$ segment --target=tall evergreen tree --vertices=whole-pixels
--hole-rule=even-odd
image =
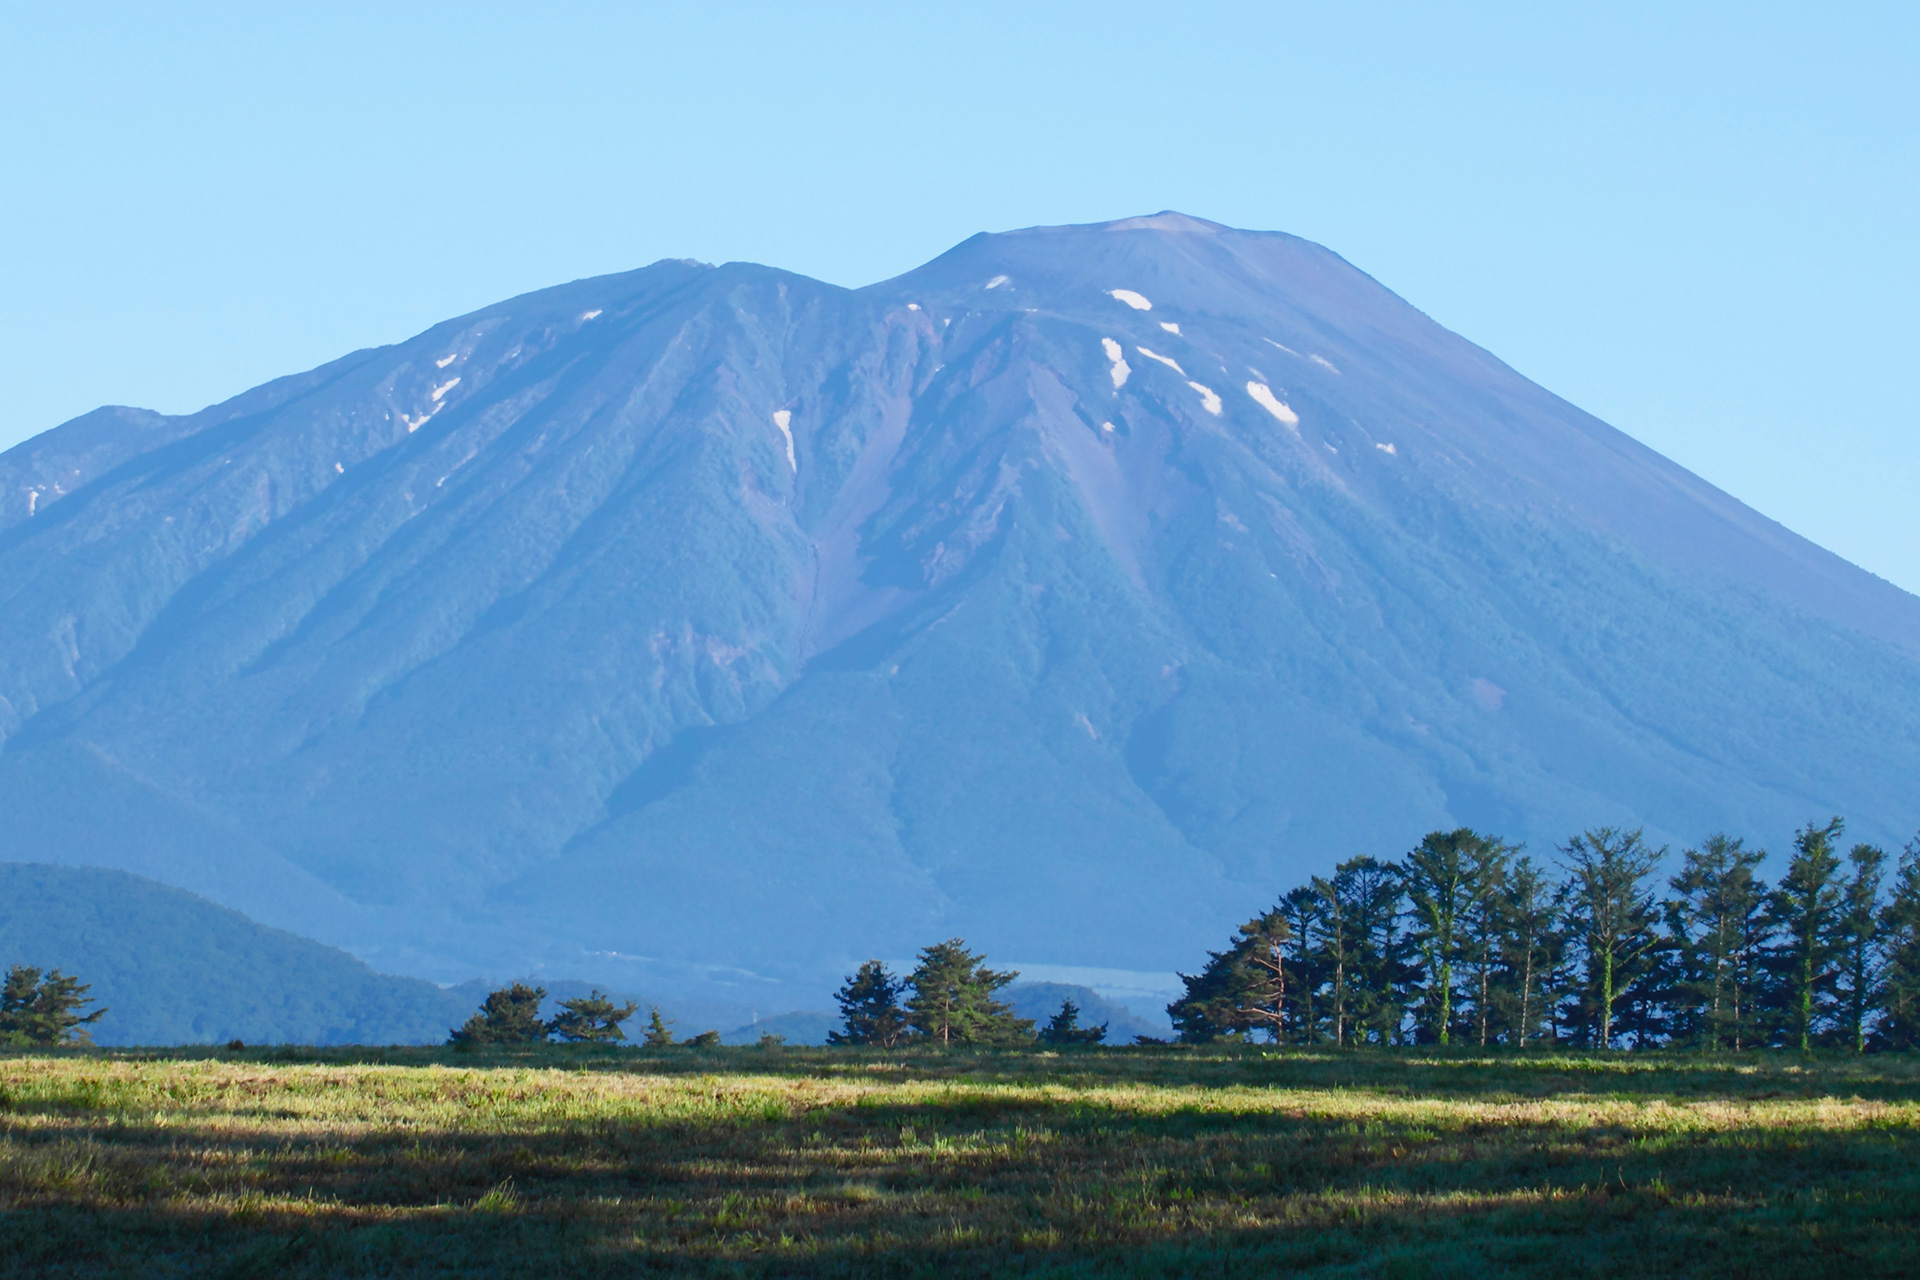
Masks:
[[[1413,932],[1407,926],[1405,878],[1394,863],[1363,855],[1336,866],[1333,886],[1343,902],[1351,936],[1355,939],[1354,963],[1347,982],[1353,1031],[1353,1043],[1402,1043],[1407,1031],[1407,1012],[1420,990],[1422,978]]]
[[[1320,891],[1324,882],[1317,876],[1307,885],[1295,887],[1282,897],[1278,909],[1287,926],[1292,944],[1291,972],[1279,970],[1290,1005],[1284,1011],[1286,1025],[1295,1043],[1308,1044],[1320,1039],[1322,1018],[1329,1019],[1329,1028],[1338,1043],[1339,1006],[1344,994],[1337,956],[1341,920],[1337,903],[1329,901]],[[1316,1000],[1324,988],[1325,1001]]]
[[[1499,842],[1464,827],[1452,832],[1430,832],[1406,858],[1404,868],[1407,895],[1415,923],[1415,940],[1424,958],[1428,981],[1423,1019],[1428,1034],[1441,1045],[1450,1044],[1455,1018],[1457,970],[1473,962],[1468,946],[1471,924],[1478,917],[1483,900],[1493,891],[1503,854]]]
[[[598,988],[593,988],[588,996],[560,1002],[561,1012],[548,1024],[552,1033],[569,1042],[607,1043],[626,1039],[621,1024],[637,1011],[637,1003],[616,1004]]]
[[[1844,821],[1836,816],[1823,827],[1810,822],[1795,835],[1795,852],[1769,900],[1769,919],[1778,937],[1769,957],[1772,983],[1771,998],[1775,1040],[1790,1047],[1808,1050],[1833,1013],[1837,975],[1835,966],[1836,932],[1841,911],[1841,886],[1836,882],[1841,863],[1833,848],[1844,829]]]
[[[1274,1033],[1276,1040],[1283,1029],[1286,1006],[1284,947],[1291,934],[1284,911],[1277,907],[1239,927],[1225,952],[1210,952],[1208,963],[1198,975],[1180,975],[1186,993],[1166,1008],[1182,1042],[1204,1043],[1229,1035],[1246,1035],[1260,1028]]]
[[[1882,966],[1880,924],[1880,893],[1886,859],[1884,851],[1870,844],[1856,843],[1847,856],[1851,873],[1841,890],[1840,909],[1834,932],[1837,976],[1836,991],[1842,1043],[1856,1053],[1864,1052],[1873,1033],[1872,1023],[1878,1014],[1881,996]]]
[[[1891,894],[1880,916],[1878,931],[1884,966],[1882,985],[1882,1006],[1884,1013],[1876,1032],[1876,1046],[1897,1050],[1920,1049],[1920,835],[1904,848],[1900,857]]]
[[[957,1043],[1010,1043],[1033,1039],[1034,1021],[1017,1017],[1010,1006],[995,999],[995,993],[1019,976],[1015,971],[997,972],[986,967],[983,957],[967,950],[962,939],[955,938],[922,949],[917,967],[907,981],[913,992],[906,1006],[909,1022],[923,1037],[944,1047]]]
[[[538,1010],[547,993],[545,989],[516,982],[487,996],[480,1011],[474,1015],[461,1027],[450,1032],[449,1043],[465,1045],[532,1043],[544,1042],[549,1036],[549,1025],[539,1017]]]
[[[108,1010],[104,1007],[84,1016],[78,1010],[94,1001],[86,995],[91,986],[57,969],[44,973],[36,967],[13,965],[0,986],[0,1044],[43,1045],[90,1042],[89,1026],[102,1018]]]
[[[828,1033],[829,1044],[894,1048],[912,1031],[899,1000],[908,985],[893,975],[878,959],[864,962],[834,995],[842,1013],[843,1031]]]
[[[1552,885],[1544,871],[1529,857],[1520,857],[1511,864],[1500,890],[1492,899],[1497,932],[1494,979],[1489,997],[1494,1007],[1496,1026],[1507,1043],[1522,1047],[1539,1038],[1542,1024],[1554,1000],[1552,979],[1563,941],[1556,928],[1559,912]]]
[[[1609,1048],[1615,1035],[1616,1009],[1626,988],[1645,971],[1647,958],[1660,939],[1655,926],[1654,896],[1645,884],[1666,851],[1647,847],[1640,829],[1628,832],[1602,826],[1575,836],[1562,850],[1568,874],[1567,923],[1582,969],[1580,987],[1576,995],[1590,1044]]]
[[[1764,850],[1747,850],[1742,840],[1716,832],[1697,849],[1684,850],[1682,869],[1668,881],[1674,895],[1663,904],[1668,933],[1674,942],[1680,975],[1673,989],[1680,1037],[1707,1049],[1742,1048],[1753,1043],[1753,1017],[1758,996],[1757,953],[1769,931],[1765,916],[1768,886],[1754,874],[1766,855]]]

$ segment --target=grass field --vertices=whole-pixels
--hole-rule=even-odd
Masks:
[[[1909,1058],[1667,1057],[1155,1049],[917,1053],[796,1049],[604,1050],[557,1047],[472,1054],[426,1050],[0,1054],[0,1274],[261,1276],[456,1275],[598,1276],[664,1272],[757,1275],[1053,1274],[1403,1276],[1920,1275],[1920,1062]]]

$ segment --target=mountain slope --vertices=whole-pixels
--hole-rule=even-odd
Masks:
[[[449,978],[560,967],[630,985],[766,1004],[813,1001],[855,963],[959,932],[1005,961],[1162,971],[1186,964],[1290,878],[1355,852],[1397,853],[1430,827],[1467,821],[1543,847],[1594,821],[1642,823],[1682,841],[1721,826],[1772,841],[1812,814],[1847,813],[1867,837],[1911,829],[1920,761],[1920,601],[1807,543],[1501,365],[1317,245],[1171,216],[977,237],[908,276],[852,292],[759,266],[670,263],[527,295],[178,420],[105,409],[0,455],[0,791],[20,857],[108,862],[169,880],[396,969]]]
[[[449,1027],[463,1021],[485,990],[440,988],[425,981],[378,974],[342,951],[256,923],[194,895],[118,871],[0,862],[0,967],[21,964],[75,974],[90,985],[89,995],[107,1014],[91,1029],[95,1042],[107,1045],[158,1045],[225,1042],[355,1044],[444,1043]]]

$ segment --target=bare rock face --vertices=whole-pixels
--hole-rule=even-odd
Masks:
[[[178,419],[106,408],[0,455],[0,779],[10,859],[117,866],[352,949],[382,968],[447,978],[546,970],[742,998],[817,995],[852,963],[957,933],[1001,959],[1151,970],[1183,966],[1294,879],[1359,851],[1395,855],[1433,826],[1473,823],[1546,851],[1582,825],[1626,822],[1682,842],[1721,827],[1777,844],[1797,822],[1842,812],[1864,838],[1896,839],[1920,818],[1920,601],[1777,526],[1442,329],[1332,253],[1301,240],[1170,215],[977,237],[904,277],[852,292],[756,265],[672,262],[524,296]]]

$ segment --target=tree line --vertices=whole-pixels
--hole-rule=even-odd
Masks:
[[[1642,831],[1600,827],[1574,836],[1547,865],[1517,846],[1467,828],[1432,832],[1399,861],[1357,856],[1283,894],[1274,907],[1244,924],[1196,975],[1180,975],[1186,991],[1167,1009],[1182,1042],[1254,1039],[1291,1044],[1409,1044],[1731,1049],[1836,1047],[1857,1052],[1920,1048],[1920,837],[1892,861],[1883,849],[1860,842],[1841,852],[1844,823],[1838,818],[1799,829],[1779,882],[1769,885],[1758,873],[1767,853],[1720,833],[1683,852],[1676,872],[1658,881],[1668,850],[1649,846]]]

